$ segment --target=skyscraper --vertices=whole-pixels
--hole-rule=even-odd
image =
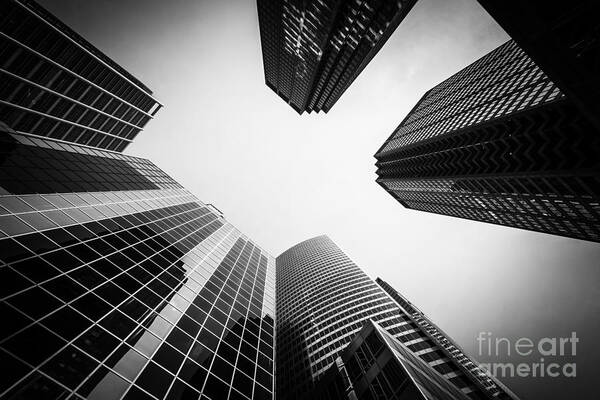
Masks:
[[[597,99],[600,95],[600,55],[598,19],[600,12],[600,2],[593,0],[576,0],[562,3],[558,6],[552,6],[545,0],[531,0],[527,1],[511,0],[500,1],[488,0],[477,0],[502,27],[550,78],[591,122],[600,130],[600,103]]]
[[[3,322],[0,329],[1,399],[73,398],[106,399],[178,399],[191,398],[230,399],[272,399],[274,366],[274,259],[224,219],[217,207],[203,203],[150,161],[120,153],[161,106],[142,83],[31,0],[0,0],[0,196],[0,314]]]
[[[415,306],[386,282],[380,278],[376,278],[376,283],[391,296],[411,320],[420,327],[426,334],[440,349],[448,358],[453,360],[469,375],[480,382],[480,383],[494,398],[501,399],[513,399],[517,397],[500,382],[496,379],[489,375],[467,356],[461,348],[442,330],[425,315]]]
[[[411,400],[469,400],[467,396],[446,380],[435,370],[377,324],[369,320],[341,353],[317,385],[314,394],[310,397],[320,400],[364,400],[377,398],[384,399]]]
[[[593,241],[600,241],[600,134],[594,125],[568,96],[511,40],[428,91],[411,111],[377,152],[377,182],[406,208],[424,211]]]
[[[265,78],[266,84],[301,115],[305,111],[328,112],[380,49],[417,1],[415,0],[401,0],[397,1],[375,0],[362,1],[328,0],[291,1],[277,0],[257,0]]]
[[[326,236],[320,236],[299,243],[279,255],[276,260],[276,300],[277,320],[276,333],[277,395],[279,399],[292,399],[301,398],[314,389],[314,385],[328,370],[340,353],[353,339],[367,321],[372,320],[380,325],[411,351],[442,375],[451,384],[473,399],[493,398],[493,394],[468,372],[447,355],[407,313],[379,286],[369,278]]]
[[[228,399],[273,399],[274,259],[224,219],[216,209],[201,202],[148,160],[108,151],[0,131],[0,312],[3,321],[0,331],[1,398],[14,399],[60,398],[119,399],[174,399],[193,398]]]
[[[161,106],[148,88],[132,75],[35,2],[31,0],[0,0],[0,114],[0,125],[4,124],[20,133],[52,138],[108,150],[122,151],[154,116]]]

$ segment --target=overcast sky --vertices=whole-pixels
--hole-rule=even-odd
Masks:
[[[150,159],[205,202],[217,205],[231,222],[275,256],[296,243],[319,234],[327,234],[373,278],[381,276],[415,304],[473,355],[478,356],[476,337],[480,331],[492,332],[495,337],[543,337],[566,336],[575,330],[579,337],[576,379],[516,379],[504,381],[524,399],[561,399],[595,386],[600,354],[595,342],[600,331],[600,245],[405,209],[375,183],[374,154],[425,91],[506,41],[508,37],[474,0],[420,0],[383,48],[328,114],[297,114],[264,84],[255,0],[144,0],[39,0],[45,6],[148,85],[165,106],[125,152]],[[523,362],[523,358],[511,357],[512,362]]]

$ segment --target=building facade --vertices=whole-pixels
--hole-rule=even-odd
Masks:
[[[493,398],[500,399],[517,399],[516,395],[513,393],[500,382],[489,374],[470,358],[464,352],[451,338],[416,307],[402,295],[386,282],[380,278],[376,278],[376,283],[391,296],[413,322],[421,327],[427,335],[446,355],[450,359],[454,360],[464,372],[476,380],[483,389],[491,394]]]
[[[150,161],[120,153],[160,108],[147,87],[31,0],[0,0],[0,235],[0,313],[3,321],[0,330],[1,399],[69,399],[274,399],[274,258],[229,223],[215,206],[201,202]]]
[[[447,381],[435,370],[377,324],[369,320],[341,353],[317,385],[311,397],[320,400],[361,400],[384,399],[411,400],[469,400],[467,396]]]
[[[266,84],[298,113],[320,111],[328,112],[380,49],[417,1],[415,0],[386,1],[382,0],[369,0],[360,2],[339,0],[311,1],[257,0],[265,79]]]
[[[302,398],[312,392],[317,381],[322,378],[341,352],[352,340],[368,320],[372,320],[381,326],[411,351],[443,376],[447,381],[472,399],[493,398],[493,394],[483,388],[480,382],[467,373],[436,344],[418,324],[414,322],[392,297],[373,281],[355,264],[326,236],[319,236],[297,244],[279,255],[276,260],[276,300],[277,322],[276,330],[277,398],[282,399],[293,399]]]
[[[0,123],[20,133],[55,139],[108,150],[121,151],[128,145],[154,116],[161,106],[146,86],[51,14],[32,0],[0,0],[0,113]]]
[[[600,241],[600,135],[594,125],[544,72],[511,40],[491,52],[427,92],[376,153],[378,183],[406,208],[430,212],[592,241]]]
[[[274,258],[225,220],[217,209],[200,201],[148,160],[108,151],[9,132],[0,132],[0,305],[3,322],[0,331],[0,359],[3,375],[0,385],[0,399],[68,398],[79,399],[185,399],[190,398],[231,399],[273,399],[274,349]]]
[[[477,0],[516,42],[535,62],[595,126],[600,130],[600,103],[598,99],[600,95],[600,33],[597,16],[600,15],[600,3],[593,0],[575,0],[555,6],[549,6],[548,2],[541,0],[520,1],[516,0],[499,1],[489,0]]]

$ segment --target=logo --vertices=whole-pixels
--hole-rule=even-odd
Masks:
[[[509,338],[499,337],[494,337],[491,332],[480,332],[477,337],[479,356],[484,358],[497,357],[505,358],[526,357],[526,361],[519,363],[483,363],[479,365],[496,377],[567,377],[572,378],[576,377],[576,362],[569,362],[577,355],[577,345],[579,339],[574,331],[569,337],[546,337],[536,340],[526,337],[521,337],[513,342]],[[530,362],[531,359],[540,359],[536,362]]]

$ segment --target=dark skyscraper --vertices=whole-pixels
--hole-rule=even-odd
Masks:
[[[4,124],[20,133],[53,138],[59,140],[121,152],[136,136],[161,107],[148,88],[129,73],[35,2],[30,0],[0,0],[0,95],[0,125]]]
[[[70,398],[109,399],[170,399],[199,398],[201,393],[208,399],[273,399],[274,259],[225,220],[214,207],[202,203],[148,160],[96,149],[0,131],[0,306],[3,323],[0,332],[1,398],[14,399]]]
[[[600,2],[593,0],[575,0],[553,5],[544,0],[530,0],[526,1],[514,0],[497,1],[493,0],[477,0],[516,42],[576,105],[580,111],[600,129],[600,55],[600,29],[597,18],[600,14]]]
[[[379,150],[376,154],[378,183],[406,208],[600,242],[600,132],[576,105],[513,41],[509,41],[427,92]]]
[[[306,1],[258,0],[258,13],[266,84],[299,113],[329,111],[340,97],[377,53],[413,6],[417,0],[388,1],[384,0],[350,1],[342,0],[312,0]]]
[[[315,384],[333,364],[340,353],[353,339],[369,319],[380,325],[405,346],[443,376],[451,384],[473,399],[492,398],[492,393],[485,389],[480,380],[475,378],[453,359],[448,357],[441,347],[430,338],[421,326],[417,323],[379,286],[374,282],[355,264],[326,236],[321,236],[296,244],[276,258],[277,361],[277,395],[279,399],[292,399],[301,398],[312,391]]]
[[[517,397],[505,387],[502,383],[490,376],[468,357],[460,347],[442,330],[435,324],[416,307],[386,282],[377,277],[376,283],[391,296],[411,320],[421,328],[426,334],[446,355],[450,359],[454,360],[466,374],[479,381],[479,384],[496,399],[512,399]]]
[[[382,399],[413,400],[470,400],[467,396],[451,384],[429,365],[378,325],[369,320],[343,351],[318,383],[312,398],[319,400],[359,400]]]

